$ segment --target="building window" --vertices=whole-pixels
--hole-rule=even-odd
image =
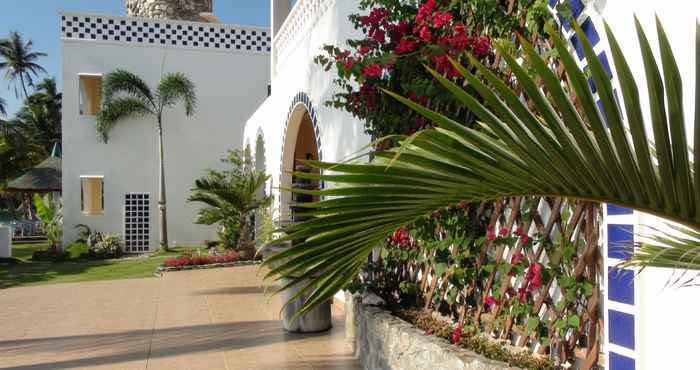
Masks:
[[[83,214],[94,216],[104,214],[104,184],[103,177],[99,176],[81,176],[81,210]]]
[[[79,99],[79,107],[80,115],[90,116],[94,116],[99,112],[101,103],[101,91],[102,75],[81,75],[79,77],[79,86],[80,90]]]

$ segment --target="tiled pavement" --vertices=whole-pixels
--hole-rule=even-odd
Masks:
[[[161,278],[50,285],[0,290],[0,369],[11,369],[272,369],[278,370],[361,369],[344,340],[343,316],[334,310],[334,329],[327,333],[311,335],[288,334],[283,331],[278,316],[281,300],[263,295],[256,267],[231,268],[168,273]]]

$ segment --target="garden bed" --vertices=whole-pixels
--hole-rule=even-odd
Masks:
[[[167,272],[182,271],[202,269],[207,269],[228,267],[247,266],[254,265],[258,265],[263,262],[259,260],[248,260],[246,261],[239,261],[219,263],[214,263],[198,265],[167,266],[160,266],[155,269],[154,275],[158,277],[162,276],[163,273]]]
[[[554,369],[552,363],[546,358],[533,355],[525,351],[506,347],[481,335],[461,331],[456,338],[454,327],[447,322],[418,311],[401,311],[393,312],[363,303],[363,296],[346,294],[346,338],[359,358],[364,368],[388,370],[401,369],[405,370],[435,368],[446,369],[513,370],[522,368],[537,369]]]

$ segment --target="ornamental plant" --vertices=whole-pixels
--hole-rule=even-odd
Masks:
[[[468,125],[474,123],[474,116],[458,106],[457,100],[446,90],[435,85],[422,65],[428,65],[448,78],[462,81],[461,76],[449,61],[449,57],[467,63],[463,56],[466,51],[487,65],[498,67],[498,57],[493,53],[492,40],[498,39],[509,44],[511,37],[516,34],[535,40],[550,17],[545,0],[529,0],[498,2],[487,0],[461,1],[445,0],[402,1],[396,0],[363,0],[360,4],[360,13],[348,17],[354,27],[362,32],[363,37],[347,40],[347,48],[334,45],[324,45],[324,52],[313,60],[328,71],[334,69],[337,77],[334,81],[340,91],[326,104],[346,111],[365,122],[365,131],[375,139],[395,134],[409,134],[433,126],[433,122],[410,110],[384,94],[380,94],[378,89],[385,88],[403,95],[420,104],[429,106],[456,118]],[[393,139],[376,143],[379,150],[391,145]]]

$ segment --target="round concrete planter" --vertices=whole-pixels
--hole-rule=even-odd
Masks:
[[[285,330],[297,333],[312,333],[325,331],[331,329],[332,325],[331,312],[331,302],[329,301],[316,307],[312,310],[294,320],[294,317],[303,305],[304,301],[308,298],[309,293],[305,293],[291,301],[282,309],[282,319]],[[283,302],[287,302],[298,293],[305,284],[303,282],[280,293]],[[282,244],[284,245],[270,246],[263,250],[263,258],[267,258],[271,255],[278,253],[291,247],[291,244]],[[288,278],[283,278],[280,282],[283,287],[294,280]],[[276,265],[283,263],[279,262]],[[272,268],[276,267],[270,266]]]

